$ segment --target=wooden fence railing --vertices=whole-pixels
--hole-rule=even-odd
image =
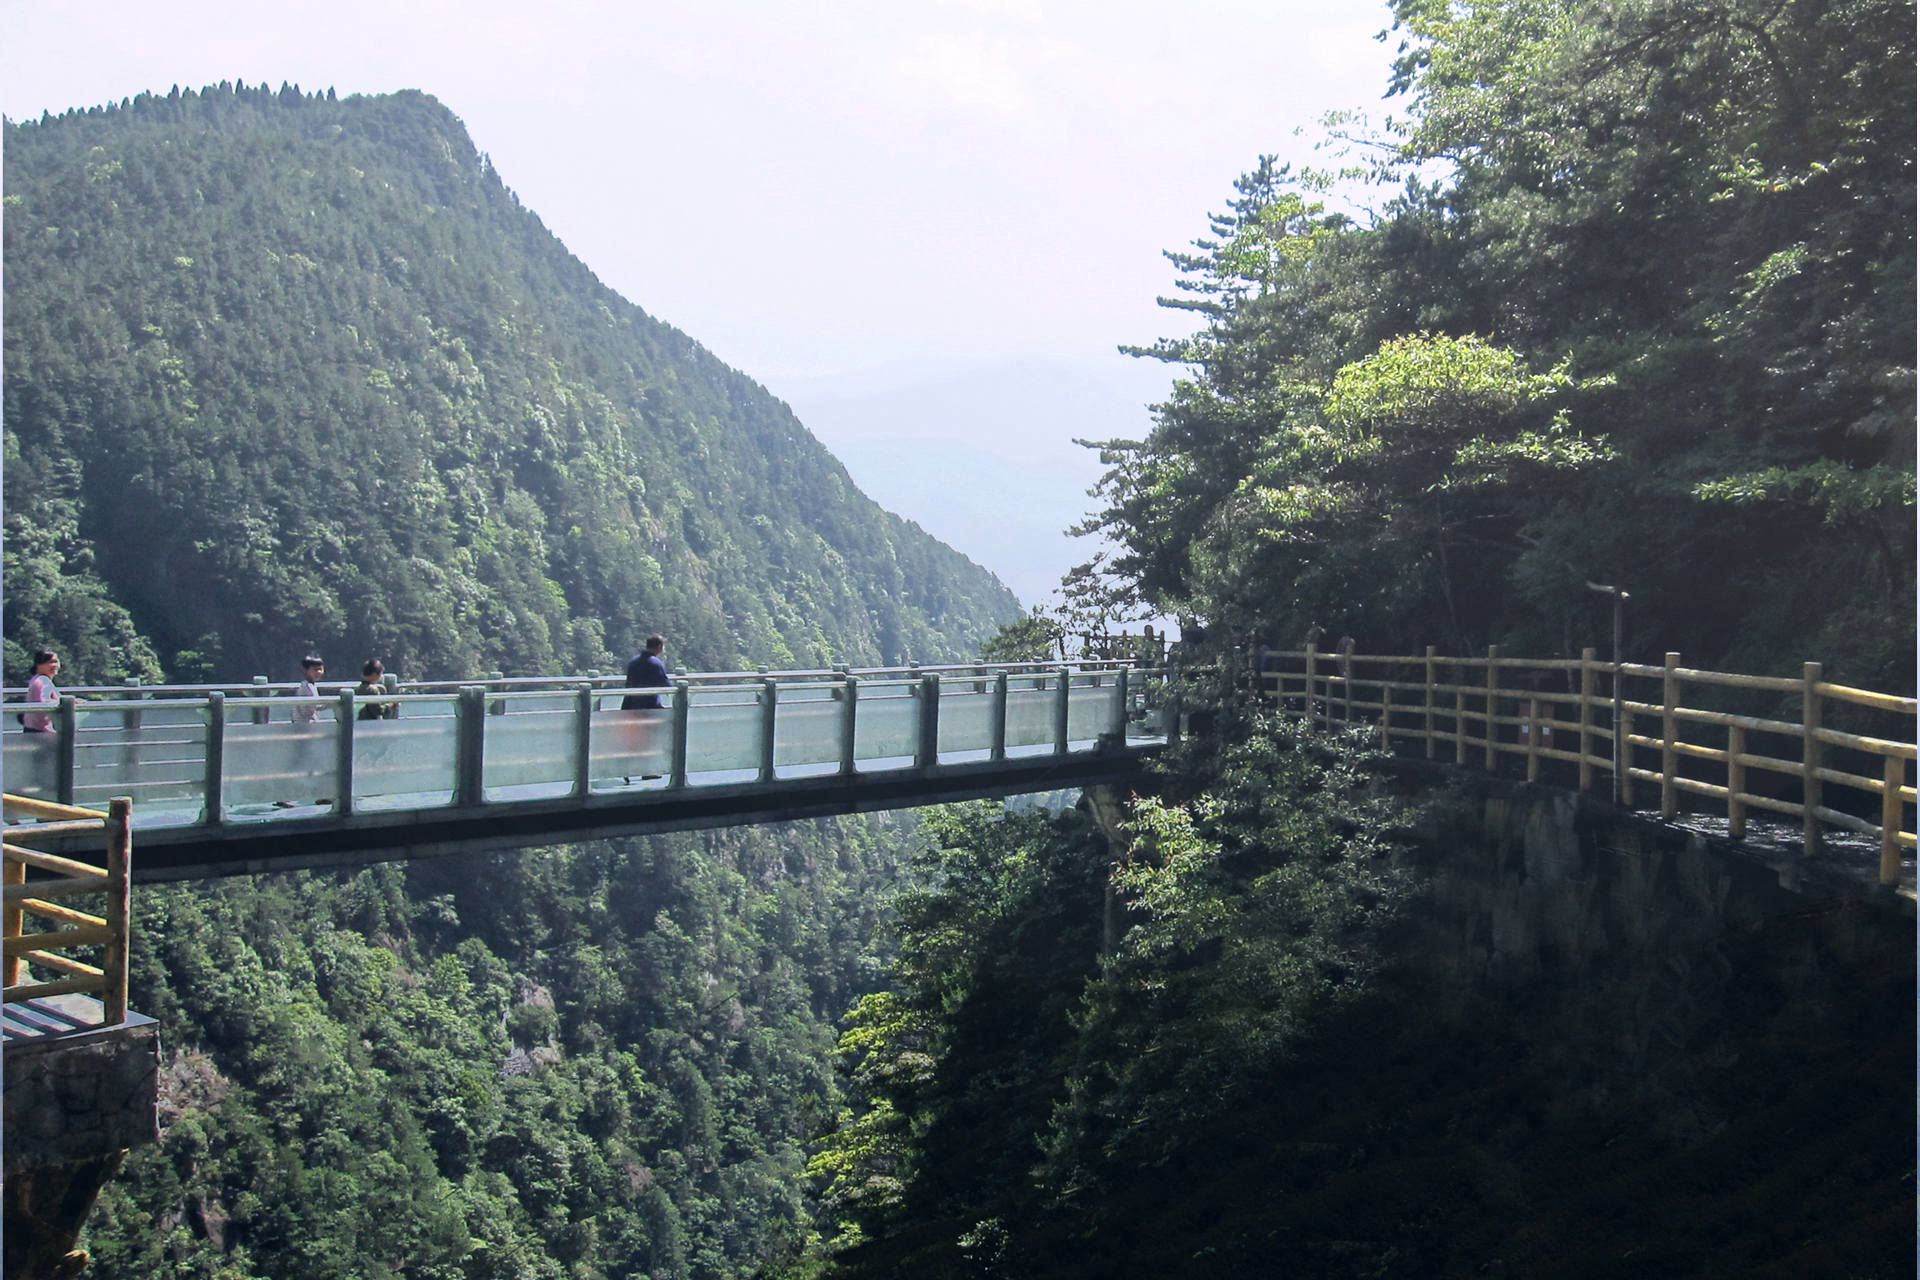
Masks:
[[[105,1025],[116,1025],[126,1019],[130,904],[131,800],[115,797],[106,812],[57,804],[9,794],[4,796],[4,904],[3,908],[4,1000],[8,1003],[68,993],[99,993]],[[106,869],[29,847],[25,842],[38,838],[97,834],[105,841]],[[68,900],[98,895],[106,897],[102,915],[95,915],[64,904]],[[80,948],[100,948],[101,964],[89,964],[69,953]],[[33,981],[29,968],[63,976]],[[28,868],[49,874],[29,882]],[[28,917],[41,926],[36,932],[25,931]],[[34,818],[33,823],[15,824],[20,817]]]
[[[1801,678],[1753,676],[1684,668],[1674,652],[1659,666],[1599,661],[1591,648],[1575,661],[1507,658],[1491,647],[1485,657],[1444,657],[1431,647],[1418,657],[1265,650],[1250,658],[1255,683],[1288,713],[1318,725],[1369,724],[1377,730],[1383,747],[1422,742],[1430,759],[1450,747],[1454,763],[1496,770],[1501,756],[1523,757],[1528,780],[1536,779],[1545,760],[1573,764],[1582,792],[1607,777],[1617,802],[1632,806],[1639,782],[1658,788],[1661,815],[1674,817],[1683,793],[1723,803],[1731,836],[1743,838],[1750,809],[1802,818],[1804,850],[1816,853],[1826,828],[1849,830],[1879,840],[1881,883],[1899,883],[1902,851],[1916,848],[1913,822],[1916,700],[1827,682],[1820,663],[1806,663]]]

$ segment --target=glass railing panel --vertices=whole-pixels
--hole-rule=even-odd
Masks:
[[[293,724],[284,722],[261,724],[235,722],[226,725],[222,790],[225,804],[229,812],[268,808],[279,803],[310,805],[322,800],[330,804],[339,792],[336,768],[338,733],[334,723]]]
[[[598,711],[594,714],[591,729],[591,775],[594,780],[664,777],[671,768],[673,730],[672,711],[647,709]]]
[[[1020,680],[1021,688],[1010,688],[1008,696],[1006,744],[1010,748],[1044,745],[1051,746],[1054,742],[1054,709],[1058,694],[1051,689],[1034,689],[1030,680]]]
[[[782,688],[776,710],[775,766],[795,766],[838,763],[840,757],[840,734],[844,704],[829,691],[803,688]]]
[[[959,692],[943,692],[939,716],[939,750],[942,754],[987,751],[992,745],[994,698],[991,681],[986,681],[987,692],[973,692],[974,682],[968,680]]]
[[[920,699],[910,694],[908,686],[882,686],[862,685],[859,697],[856,724],[856,757],[862,760],[912,758],[917,746]]]
[[[452,803],[457,770],[458,730],[454,698],[428,698],[403,701],[398,719],[356,721],[354,727],[354,794],[356,805],[370,800],[376,808],[430,807]]]
[[[496,700],[502,712],[486,716],[482,772],[483,791],[540,786],[570,787],[575,775],[575,732],[578,712],[571,699],[562,700],[558,706],[538,706],[547,699],[516,698]]]
[[[1090,741],[1111,730],[1119,691],[1117,681],[1111,677],[1100,677],[1102,683],[1098,686],[1077,684],[1069,690],[1068,727],[1069,742],[1083,742]]]
[[[690,774],[758,770],[760,759],[761,710],[757,697],[750,695],[717,695],[710,699],[695,698],[689,712],[687,769]]]
[[[57,800],[60,736],[52,733],[24,732],[15,725],[0,741],[0,768],[4,769],[6,791],[47,800]],[[18,714],[9,709],[8,715]]]
[[[204,707],[185,707],[148,711],[84,705],[77,709],[74,766],[74,802],[84,807],[103,808],[112,796],[127,795],[145,810],[199,808],[205,793],[206,728]]]

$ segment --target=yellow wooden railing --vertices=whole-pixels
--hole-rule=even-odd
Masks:
[[[104,1025],[116,1025],[126,1019],[130,901],[131,800],[115,797],[106,812],[58,804],[10,794],[4,795],[4,911],[4,1001],[8,1003],[69,993],[99,993]],[[104,840],[106,869],[29,847],[28,842],[49,837],[70,838],[97,834]],[[65,900],[105,895],[104,911],[98,916],[64,905]],[[102,964],[88,964],[68,952],[81,947],[101,947]],[[60,976],[34,981],[31,969]],[[25,930],[29,917],[39,926],[33,933]],[[29,869],[43,875],[29,882]]]
[[[1528,780],[1536,779],[1544,759],[1572,763],[1582,792],[1606,776],[1621,804],[1634,805],[1636,782],[1657,785],[1662,816],[1675,816],[1682,792],[1722,801],[1732,837],[1744,837],[1749,810],[1765,810],[1802,818],[1804,848],[1815,853],[1827,828],[1850,830],[1880,841],[1880,882],[1899,883],[1902,850],[1916,848],[1912,824],[1915,699],[1826,682],[1820,663],[1806,663],[1801,678],[1765,677],[1684,668],[1674,652],[1659,666],[1599,661],[1590,648],[1577,661],[1504,658],[1496,646],[1483,657],[1444,657],[1431,647],[1418,657],[1265,650],[1251,660],[1255,680],[1286,712],[1319,725],[1369,723],[1385,747],[1420,741],[1431,759],[1450,743],[1454,762],[1494,770],[1502,755],[1524,757]],[[1829,787],[1878,797],[1879,822],[1829,804]],[[1829,727],[1830,707],[1855,718],[1883,721],[1889,737]],[[1726,707],[1742,698],[1761,698],[1772,715],[1742,714]],[[1759,774],[1790,778],[1794,784],[1757,791]],[[1710,690],[1700,700],[1723,703],[1715,708],[1684,705],[1690,690]],[[1754,751],[1755,739],[1785,755]],[[1795,719],[1782,719],[1781,704],[1795,708]]]

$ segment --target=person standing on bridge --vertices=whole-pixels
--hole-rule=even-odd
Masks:
[[[310,699],[319,697],[317,680],[325,675],[325,661],[316,654],[308,654],[302,661],[303,675],[295,696],[302,699]],[[317,703],[304,703],[293,708],[292,719],[295,724],[312,724],[317,722],[319,710]]]
[[[27,686],[26,701],[30,703],[57,704],[60,696],[54,682],[60,668],[60,658],[51,650],[40,650],[35,653],[31,677]],[[43,713],[25,713],[19,718],[25,732],[50,733],[54,731],[51,716]]]
[[[383,680],[384,669],[380,659],[369,658],[363,666],[363,677],[361,683],[355,687],[355,698],[380,698],[388,696]],[[399,710],[397,703],[391,701],[377,702],[370,701],[357,712],[357,719],[365,720],[397,719]]]
[[[663,660],[664,638],[655,633],[647,638],[643,650],[629,661],[626,668],[625,686],[629,688],[668,688],[671,683]],[[622,701],[621,710],[659,709],[661,705],[659,695],[628,694]]]

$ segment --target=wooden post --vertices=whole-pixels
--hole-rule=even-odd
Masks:
[[[341,690],[336,711],[336,793],[334,798],[336,814],[342,817],[352,816],[354,809],[355,762],[354,749],[355,718],[353,689]],[[311,797],[302,796],[303,802]]]
[[[757,779],[762,785],[774,780],[776,737],[776,720],[779,688],[775,679],[763,678],[759,697],[761,714],[760,721],[760,754]]]
[[[1679,693],[1679,679],[1675,673],[1680,663],[1680,654],[1668,651],[1664,657],[1663,695],[1662,710],[1661,812],[1663,818],[1673,818],[1677,811],[1677,787],[1675,783],[1678,756],[1675,747],[1678,735],[1676,710]]]
[[[1746,753],[1746,730],[1738,725],[1728,727],[1728,766],[1727,781],[1728,791],[1727,812],[1730,837],[1737,840],[1744,838],[1746,823],[1746,806],[1745,802],[1746,768],[1743,759]]]
[[[1466,700],[1465,688],[1466,670],[1462,662],[1455,667],[1454,700],[1455,760],[1456,766],[1464,766],[1467,761]]]
[[[1437,752],[1437,743],[1435,733],[1436,669],[1436,646],[1428,645],[1425,649],[1424,676],[1425,682],[1424,711],[1424,735],[1427,759],[1435,759]]]
[[[1498,771],[1498,732],[1495,718],[1498,708],[1498,672],[1499,646],[1489,646],[1487,656],[1485,726],[1486,733],[1485,752],[1485,769],[1491,773]]]
[[[130,913],[130,868],[132,848],[131,798],[121,796],[110,799],[107,826],[107,901],[104,913],[111,938],[105,946],[102,966],[105,988],[102,994],[104,1025],[124,1024],[127,1015]]]
[[[690,682],[683,678],[674,680],[674,694],[672,708],[672,737],[670,752],[668,787],[673,790],[688,786],[688,733],[690,721]]]
[[[993,699],[990,716],[991,734],[989,757],[992,762],[1004,761],[1006,754],[1008,696],[1008,674],[1003,670],[996,674],[992,695]]]
[[[1542,731],[1538,697],[1529,697],[1527,706],[1526,778],[1530,782],[1537,781],[1539,765],[1539,745]]]
[[[1383,751],[1392,751],[1392,688],[1384,679],[1381,684],[1382,706],[1380,724],[1381,747]]]
[[[1823,676],[1822,663],[1808,662],[1803,665],[1803,802],[1805,811],[1803,822],[1803,851],[1806,856],[1813,856],[1821,850],[1821,826],[1815,811],[1823,802],[1823,787],[1818,772],[1821,766],[1822,750],[1817,734],[1822,726],[1823,706],[1817,687]]]
[[[1904,805],[1900,793],[1905,779],[1905,765],[1901,757],[1890,754],[1884,757],[1881,826],[1880,884],[1888,886],[1896,885],[1900,882],[1901,866],[1899,834],[1902,828]]]
[[[1304,674],[1303,697],[1304,721],[1309,729],[1316,729],[1318,725],[1315,709],[1315,685],[1317,661],[1317,648],[1312,642],[1306,646],[1304,658]]]
[[[928,769],[938,764],[938,737],[941,688],[941,678],[937,673],[922,675],[919,687],[921,702],[918,741],[915,757],[915,768],[923,770]]]
[[[1578,790],[1584,794],[1592,789],[1593,769],[1591,753],[1593,722],[1592,706],[1595,689],[1594,664],[1597,651],[1591,647],[1584,647],[1581,654],[1579,726],[1578,736],[1579,758],[1578,771]]]
[[[1632,737],[1634,726],[1633,713],[1625,708],[1617,691],[1620,675],[1617,665],[1615,671],[1617,716],[1615,730],[1618,739],[1615,756],[1620,765],[1615,773],[1618,798],[1622,807],[1631,808],[1634,802],[1632,770]]]
[[[203,780],[203,824],[217,829],[224,821],[224,764],[226,719],[223,692],[215,690],[208,697]]]
[[[1070,690],[1070,673],[1063,668],[1058,674],[1058,684],[1057,697],[1053,707],[1054,754],[1065,755],[1068,749]]]
[[[6,901],[0,912],[0,934],[9,939],[20,936],[23,931],[23,910],[15,899]],[[20,955],[6,954],[4,960],[4,986],[13,987],[21,984],[25,961]],[[26,879],[26,864],[8,856],[4,862],[4,884],[8,886],[23,885]]]
[[[574,777],[570,794],[574,799],[584,800],[590,795],[592,770],[592,720],[596,701],[592,684],[586,681],[577,687],[575,695],[573,735],[574,761]]]
[[[1343,652],[1340,660],[1343,700],[1343,725],[1350,726],[1353,722],[1352,689],[1353,682],[1351,676],[1353,661],[1352,652]]]

